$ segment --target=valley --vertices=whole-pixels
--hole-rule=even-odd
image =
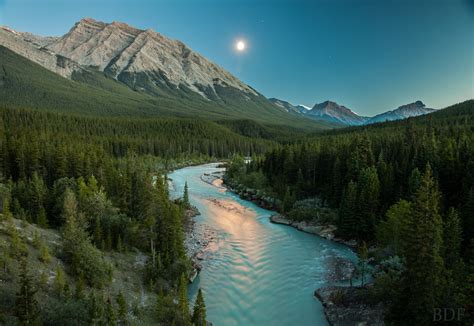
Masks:
[[[30,3],[0,1],[0,325],[203,326],[381,325],[473,325],[474,319],[474,109],[469,34],[474,21],[458,1],[440,0],[439,6],[410,2],[332,1],[223,2],[123,1],[111,4],[101,0],[86,3],[39,0]],[[449,320],[439,311],[459,313]]]

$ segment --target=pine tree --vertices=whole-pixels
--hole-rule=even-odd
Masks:
[[[359,245],[358,252],[358,257],[357,272],[361,279],[361,286],[365,285],[366,276],[368,272],[368,250],[365,242],[364,240],[360,246]]]
[[[283,213],[287,213],[292,209],[295,199],[294,201],[294,196],[293,196],[289,187],[286,187],[286,190],[283,199],[282,205],[282,209]]]
[[[122,238],[120,234],[119,234],[117,238],[117,242],[116,247],[118,248],[116,248],[118,252],[123,252],[124,250],[122,242]]]
[[[85,285],[84,274],[82,273],[80,273],[76,283],[75,293],[74,295],[76,299],[80,300],[84,298],[84,291]]]
[[[9,201],[6,197],[3,201],[3,205],[2,209],[3,219],[6,220],[10,219],[11,217],[11,213],[10,208]]]
[[[39,260],[47,264],[51,262],[51,256],[49,252],[47,244],[43,243],[42,244],[40,247],[40,253]]]
[[[165,296],[163,292],[163,288],[162,290],[161,286],[158,292],[156,306],[156,314],[157,320],[158,322],[162,322],[165,318],[166,308],[166,301]]]
[[[105,243],[106,249],[107,251],[111,251],[113,246],[112,238],[112,234],[110,228],[110,226],[107,231],[106,244]]]
[[[203,295],[201,290],[199,287],[198,293],[194,307],[193,311],[192,320],[193,324],[197,326],[205,326],[207,325],[206,318],[206,309]]]
[[[105,310],[105,317],[106,325],[108,326],[112,326],[116,325],[116,321],[117,321],[114,307],[111,300],[109,296],[109,298],[107,298]]]
[[[420,186],[422,176],[418,168],[416,168],[412,170],[409,180],[408,185],[408,198],[413,199],[416,195],[417,191]]]
[[[400,295],[395,309],[392,313],[392,317],[401,320],[409,320],[418,325],[428,325],[432,319],[433,308],[439,307],[443,286],[442,233],[442,221],[439,212],[439,203],[440,195],[429,164],[422,178],[412,206],[412,214],[409,224],[410,231],[406,236],[407,249],[405,254],[406,262],[406,269]]]
[[[471,239],[474,239],[474,185],[468,193],[467,200],[463,207],[462,211],[463,223],[462,221],[463,227],[463,237],[465,240],[466,244],[465,248],[469,246]]]
[[[58,264],[56,268],[56,275],[54,281],[54,286],[53,286],[57,295],[59,296],[63,296],[65,291],[64,291],[66,284],[66,280],[64,274],[64,272],[60,265]]]
[[[48,221],[46,213],[46,210],[43,208],[45,207],[41,207],[39,212],[38,214],[37,223],[40,227],[45,228],[49,227],[48,226]]]
[[[187,209],[191,207],[190,201],[189,198],[188,184],[186,180],[184,187],[183,198],[183,206]]]
[[[127,306],[124,295],[123,294],[120,290],[116,300],[118,307],[118,318],[121,323],[124,324],[126,323],[127,309],[128,311]]]
[[[93,240],[96,247],[99,248],[101,244],[103,239],[102,236],[102,231],[100,219],[99,217],[96,217],[95,222],[95,224],[93,236]]]
[[[464,275],[465,265],[460,255],[460,251],[462,239],[462,232],[461,223],[457,211],[453,208],[451,208],[446,216],[443,228],[443,255],[445,267],[446,289],[444,296],[444,306],[454,307],[455,308],[462,305],[463,298],[460,296],[465,274]]]
[[[18,318],[21,325],[37,325],[41,324],[40,319],[40,315],[39,306],[37,301],[35,297],[37,290],[33,286],[33,282],[28,270],[26,258],[21,261],[20,278],[20,289],[16,296],[15,307],[15,314]]]
[[[91,291],[89,297],[88,301],[89,305],[89,321],[91,325],[103,325],[104,313],[103,306],[103,300],[99,300],[99,299],[94,291]]]
[[[358,184],[357,214],[358,216],[358,237],[364,239],[370,239],[374,233],[374,228],[378,211],[379,202],[380,186],[376,168],[370,167],[362,170],[360,176]]]
[[[189,309],[187,293],[187,287],[188,283],[184,273],[183,273],[180,278],[178,288],[178,304],[184,320],[189,320]]]
[[[358,227],[357,212],[357,185],[354,181],[350,181],[343,193],[340,206],[339,213],[339,218],[338,223],[340,235],[347,238],[354,237],[357,232]]]

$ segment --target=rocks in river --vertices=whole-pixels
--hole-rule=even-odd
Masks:
[[[333,225],[327,224],[329,225],[322,225],[316,224],[312,222],[302,221],[299,222],[290,220],[283,216],[279,214],[275,214],[270,217],[270,221],[274,223],[279,224],[289,225],[294,227],[301,231],[308,233],[317,235],[330,240],[334,239],[334,233],[337,229],[337,227]]]
[[[360,287],[329,286],[318,289],[314,292],[315,297],[319,299],[323,305],[326,317],[330,325],[337,326],[347,326],[360,325],[375,326],[384,325],[384,316],[385,308],[382,303],[373,304],[369,299],[370,286]]]
[[[351,279],[355,271],[355,266],[353,262],[349,259],[343,257],[335,256],[331,256],[327,258],[326,263],[327,271],[326,276],[326,280],[331,282],[340,281],[345,281]]]
[[[270,216],[270,221],[277,224],[291,225],[291,221],[287,219],[281,215],[277,214]]]
[[[312,234],[317,235],[326,239],[341,243],[353,249],[357,249],[357,244],[356,240],[346,240],[334,237],[337,230],[337,226],[331,224],[321,225],[313,222],[301,221],[293,221],[279,214],[274,215],[270,216],[270,221],[274,223],[292,226],[301,231]]]

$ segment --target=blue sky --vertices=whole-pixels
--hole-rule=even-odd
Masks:
[[[27,31],[42,35],[61,35],[67,32],[75,22],[86,16],[108,22],[116,20],[144,29],[151,28],[171,38],[178,39],[226,69],[265,95],[311,106],[315,103],[330,99],[347,106],[360,114],[373,115],[419,99],[430,107],[439,108],[474,97],[474,0],[311,0],[241,0],[94,0],[0,0],[0,23],[21,31]],[[245,54],[237,54],[233,49],[233,44],[238,37],[246,39],[249,47]]]

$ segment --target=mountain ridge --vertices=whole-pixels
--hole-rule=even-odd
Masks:
[[[402,105],[395,109],[384,112],[371,117],[361,116],[356,113],[347,107],[330,100],[327,100],[321,103],[317,103],[309,110],[303,110],[298,111],[299,114],[311,119],[320,120],[347,126],[359,126],[388,121],[399,120],[431,113],[437,110],[427,107],[422,101],[418,100],[414,102]],[[286,101],[274,98],[271,98],[270,101],[276,105],[284,108],[288,111],[295,111],[297,107]]]

